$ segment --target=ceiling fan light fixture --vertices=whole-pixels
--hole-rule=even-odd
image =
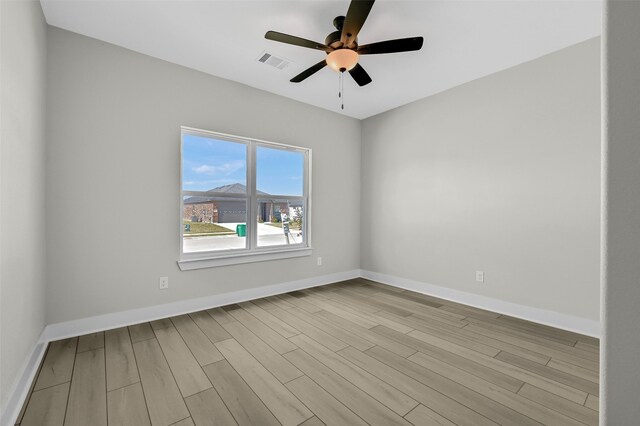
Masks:
[[[340,72],[348,71],[354,68],[358,62],[359,55],[356,51],[346,48],[341,48],[333,51],[329,53],[326,59],[326,62],[329,67],[335,71]]]
[[[299,83],[313,75],[327,66],[340,73],[341,81],[345,71],[349,71],[351,77],[361,87],[373,82],[371,77],[358,62],[360,55],[371,55],[406,52],[420,50],[423,44],[423,37],[412,37],[375,42],[362,46],[358,45],[358,35],[376,0],[351,0],[346,16],[339,16],[334,19],[334,26],[337,31],[330,33],[325,39],[325,44],[287,34],[274,31],[268,31],[264,34],[266,39],[278,42],[327,52],[327,56],[321,61],[299,73],[289,80],[293,83]]]

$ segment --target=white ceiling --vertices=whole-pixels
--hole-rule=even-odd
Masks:
[[[420,35],[426,39],[421,51],[396,54],[362,56],[360,62],[373,79],[372,83],[360,89],[350,77],[345,79],[345,110],[340,112],[338,96],[338,74],[326,68],[299,84],[290,83],[289,79],[323,58],[324,52],[282,44],[264,39],[266,30],[274,30],[321,42],[333,29],[332,18],[346,13],[350,1],[263,0],[259,1],[233,0],[218,1],[162,0],[41,0],[48,24],[121,46],[145,54],[360,119],[368,117],[580,42],[601,34],[601,0],[595,0],[467,0],[409,1],[377,0],[359,36],[359,44]],[[256,61],[264,50],[293,61],[286,69],[279,70]]]

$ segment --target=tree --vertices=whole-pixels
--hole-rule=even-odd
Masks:
[[[302,207],[298,206],[293,208],[293,216],[290,220],[298,229],[302,230],[303,218],[303,211]]]

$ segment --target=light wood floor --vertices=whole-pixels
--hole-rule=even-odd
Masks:
[[[23,426],[40,425],[280,425],[413,425],[597,425],[599,340],[359,279],[345,282],[60,341],[51,343],[18,424]]]

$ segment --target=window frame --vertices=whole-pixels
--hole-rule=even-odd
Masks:
[[[179,191],[180,195],[179,212],[179,256],[178,265],[181,270],[187,270],[279,259],[306,256],[310,256],[312,252],[311,239],[311,165],[312,150],[308,148],[279,143],[183,126],[180,127],[180,178]],[[246,145],[246,194],[207,193],[203,191],[183,191],[183,154],[184,145],[183,138],[185,134],[209,138]],[[183,244],[184,240],[184,230],[183,217],[185,196],[204,196],[212,198],[245,199],[247,207],[245,248],[202,251],[185,253]],[[256,152],[258,147],[262,147],[300,153],[303,153],[303,192],[302,196],[275,194],[261,195],[257,193],[257,171]],[[276,200],[294,200],[302,202],[304,217],[301,230],[304,237],[302,243],[264,246],[258,246],[258,216],[259,200],[266,198]]]

